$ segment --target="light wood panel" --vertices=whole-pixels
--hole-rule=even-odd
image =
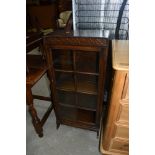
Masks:
[[[114,71],[113,77],[113,81],[111,93],[109,103],[109,107],[106,126],[103,123],[103,127],[101,133],[100,150],[102,154],[117,155],[125,155],[129,154],[129,103],[129,89],[128,64],[128,41],[113,41],[113,73]]]
[[[112,139],[110,147],[110,151],[111,150],[115,151],[116,150],[120,152],[121,154],[121,151],[123,155],[123,153],[127,153],[129,149],[129,144],[128,140],[122,140],[118,138],[113,138],[115,139]]]
[[[128,139],[129,135],[129,129],[127,125],[122,125],[118,124],[117,126],[116,124],[116,131],[115,135],[116,137],[120,137],[123,138]]]
[[[120,104],[119,109],[118,116],[116,120],[118,123],[128,123],[129,117],[129,113],[128,104]]]
[[[128,70],[129,66],[129,41],[125,40],[113,40],[112,43],[113,53],[112,51],[113,57],[112,55],[113,68],[116,70]]]

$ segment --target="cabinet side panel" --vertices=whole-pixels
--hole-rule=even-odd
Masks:
[[[120,100],[121,98],[122,92],[124,85],[124,81],[126,74],[126,72],[116,71],[115,70],[113,81],[113,85],[111,93],[111,97],[109,105],[108,113],[107,122],[104,133],[102,139],[103,137],[103,141],[102,145],[105,150],[108,150],[111,142],[112,137],[114,136],[115,128],[115,123],[118,116],[120,104]]]

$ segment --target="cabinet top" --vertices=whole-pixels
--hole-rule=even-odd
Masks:
[[[114,69],[117,70],[128,70],[129,66],[129,41],[127,40],[112,40],[112,64]]]
[[[108,30],[76,30],[72,31],[72,30],[68,32],[65,31],[67,30],[60,29],[59,30],[55,30],[55,31],[43,37],[46,37],[44,38],[51,37],[72,37],[77,38],[75,37],[80,38],[96,38],[105,39],[109,39],[110,33],[110,31]]]
[[[48,46],[80,46],[97,47],[109,47],[109,39],[101,37],[94,36],[92,37],[88,37],[88,36],[83,34],[83,36],[77,34],[75,35],[72,30],[70,33],[67,33],[63,30],[58,30],[56,31],[55,31],[45,36],[44,35],[43,41],[44,39],[44,44]]]

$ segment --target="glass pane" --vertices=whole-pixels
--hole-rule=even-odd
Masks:
[[[76,51],[76,67],[77,71],[86,72],[94,73],[98,73],[99,71],[99,53],[97,52],[88,52],[84,51],[82,52],[78,51],[77,53]]]
[[[75,108],[60,106],[59,111],[60,117],[67,120],[81,122],[92,123],[90,124],[95,123],[95,120],[96,112],[92,111],[84,110]]]
[[[74,75],[71,73],[67,73],[55,72],[56,78],[56,87],[63,90],[67,90],[74,91],[75,90],[74,81]]]
[[[60,103],[67,105],[75,105],[75,93],[73,92],[67,92],[59,90],[57,90],[58,98]]]
[[[98,76],[92,75],[88,75],[78,74],[76,75],[77,79],[77,90],[78,92],[82,92],[90,94],[97,94],[98,84]]]
[[[54,66],[55,69],[66,70],[72,70],[73,68],[73,64],[72,59],[73,55],[72,57],[72,51],[68,50],[52,50],[52,54],[53,58]]]
[[[97,100],[97,95],[90,95],[86,94],[78,93],[78,104],[77,102],[78,106],[90,109],[95,110],[96,110]]]
[[[73,108],[62,106],[59,107],[59,112],[60,118],[66,119],[69,120],[76,121],[77,119],[77,109],[75,108]]]

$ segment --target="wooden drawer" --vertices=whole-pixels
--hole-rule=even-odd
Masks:
[[[129,117],[129,115],[128,104],[120,104],[119,111],[117,119],[118,122],[123,122],[128,123]]]
[[[115,137],[118,137],[128,139],[129,137],[129,130],[128,126],[117,125],[115,126],[116,128],[115,132],[116,130],[115,134]]]
[[[111,143],[110,148],[110,150],[115,150],[123,152],[121,151],[125,152],[128,152],[129,150],[129,142],[127,141],[115,138],[114,138]]]

